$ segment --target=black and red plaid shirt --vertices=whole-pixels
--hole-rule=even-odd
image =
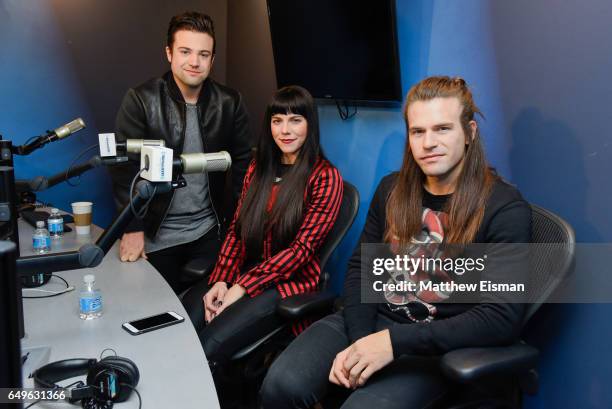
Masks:
[[[239,273],[245,261],[246,253],[244,245],[235,230],[235,224],[254,174],[256,165],[255,161],[251,162],[246,174],[241,195],[236,211],[221,249],[214,269],[208,283],[223,282],[242,285],[250,297],[258,295],[265,289],[274,285],[279,292],[282,298],[317,290],[321,269],[319,262],[318,251],[336,219],[342,202],[343,184],[339,171],[324,159],[319,159],[311,172],[304,195],[305,207],[303,220],[295,238],[288,247],[272,255],[273,238],[271,232],[267,233],[263,248],[263,261],[244,273]]]

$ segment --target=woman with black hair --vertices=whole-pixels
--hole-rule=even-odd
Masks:
[[[214,269],[207,281],[193,287],[182,299],[202,342],[208,361],[220,365],[226,363],[236,351],[254,341],[279,324],[280,320],[274,312],[279,299],[316,290],[320,275],[318,251],[335,221],[341,204],[343,185],[339,172],[325,157],[320,146],[318,116],[312,96],[305,89],[298,86],[287,86],[276,91],[267,107],[262,135],[259,139],[254,159],[247,170],[240,199]],[[297,334],[305,328],[304,323],[298,323],[292,329]]]

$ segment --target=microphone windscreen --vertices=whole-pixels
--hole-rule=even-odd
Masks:
[[[189,153],[180,155],[180,159],[183,167],[183,173],[188,174],[208,172],[222,172],[228,170],[232,163],[231,157],[228,152],[224,151],[212,153]]]
[[[231,160],[228,155],[223,157],[214,157],[207,158],[207,162],[206,169],[209,172],[226,171],[231,165]]]
[[[54,130],[54,133],[57,135],[58,139],[64,138],[82,129],[86,126],[82,118],[77,118],[69,123]]]

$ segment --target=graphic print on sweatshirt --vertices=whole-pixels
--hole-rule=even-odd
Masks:
[[[440,302],[449,298],[452,292],[436,291],[423,289],[421,283],[426,283],[430,281],[434,283],[453,282],[452,278],[444,271],[435,267],[431,269],[420,268],[415,271],[399,271],[395,270],[389,271],[389,278],[388,283],[398,283],[409,281],[415,283],[416,292],[385,291],[385,298],[391,311],[405,315],[414,322],[424,321],[430,322],[436,314],[436,307],[430,303]],[[421,259],[443,258],[440,246],[444,239],[446,228],[448,224],[448,216],[446,212],[432,210],[423,206],[422,217],[422,228],[420,234],[411,240],[411,245],[401,251],[401,256],[405,254],[412,258]],[[391,248],[395,254],[399,254],[398,239],[392,241]],[[418,314],[421,318],[417,318],[413,312],[415,308],[423,311]]]

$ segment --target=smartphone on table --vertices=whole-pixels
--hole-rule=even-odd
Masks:
[[[167,312],[139,319],[123,323],[122,327],[132,335],[138,335],[158,329],[183,322],[185,319],[174,311]]]

